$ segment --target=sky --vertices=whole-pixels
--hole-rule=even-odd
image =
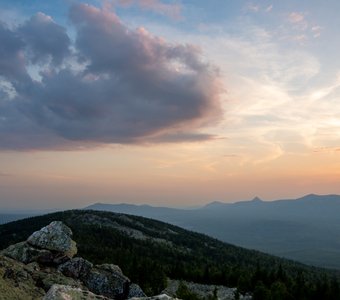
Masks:
[[[325,194],[340,194],[340,36],[339,1],[302,0],[270,1],[216,0],[207,1],[126,0],[85,1],[65,0],[46,1],[36,0],[0,0],[0,210],[19,209],[78,208],[95,202],[148,204],[162,206],[197,206],[213,201],[233,202],[258,196],[265,200],[296,198],[310,193]]]

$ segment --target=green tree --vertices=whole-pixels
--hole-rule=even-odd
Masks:
[[[239,291],[240,290],[243,293],[247,292],[251,290],[251,280],[248,274],[241,274],[238,280],[237,286]]]
[[[287,289],[284,283],[280,281],[276,281],[276,282],[272,284],[271,289],[271,298],[274,300],[285,300],[289,298],[288,296],[289,296]]]
[[[201,298],[196,294],[190,291],[186,284],[182,281],[179,284],[178,288],[176,292],[176,297],[180,299],[187,300],[201,300]]]
[[[255,287],[253,294],[253,300],[271,300],[271,294],[270,290],[266,288],[264,284],[261,282],[259,282]]]

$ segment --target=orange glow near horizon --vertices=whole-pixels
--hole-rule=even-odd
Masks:
[[[39,152],[22,154],[20,161],[15,153],[0,154],[1,160],[5,162],[2,167],[4,171],[1,178],[2,186],[3,208],[30,208],[30,203],[35,203],[34,206],[48,208],[52,206],[58,208],[82,207],[95,202],[149,204],[161,206],[190,206],[201,205],[216,200],[228,202],[251,199],[255,196],[268,200],[299,197],[309,193],[327,194],[339,192],[340,172],[340,153],[336,151],[311,152],[307,154],[299,155],[286,154],[271,160],[251,161],[245,154],[231,155],[223,155],[219,150],[220,144],[231,143],[228,141],[215,141],[214,153],[210,151],[211,143],[192,145],[163,145],[148,147],[118,147],[79,152]]]

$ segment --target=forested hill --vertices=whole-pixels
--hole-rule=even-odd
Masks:
[[[5,248],[9,245],[26,239],[33,231],[37,230],[55,220],[62,221],[70,227],[74,234],[73,239],[78,243],[79,255],[95,263],[111,263],[118,264],[126,275],[133,281],[139,283],[146,292],[152,294],[158,293],[165,287],[166,277],[210,284],[219,284],[231,287],[238,287],[241,292],[254,292],[254,299],[339,299],[340,292],[339,285],[340,273],[303,265],[299,263],[230,245],[204,235],[188,231],[176,226],[146,218],[108,212],[73,210],[34,217],[5,224],[0,226],[0,249]]]

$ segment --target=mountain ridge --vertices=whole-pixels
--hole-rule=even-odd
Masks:
[[[323,195],[309,194],[296,199],[284,199],[273,201],[264,201],[256,197],[251,200],[232,203],[226,203],[215,201],[201,208],[189,210],[150,206],[144,207],[131,205],[118,207],[114,204],[99,205],[85,207],[89,209],[113,211],[153,218],[212,236],[224,241],[241,246],[296,260],[313,265],[340,269],[340,242],[337,238],[340,227],[340,218],[338,217],[340,209],[340,196],[335,194]]]

